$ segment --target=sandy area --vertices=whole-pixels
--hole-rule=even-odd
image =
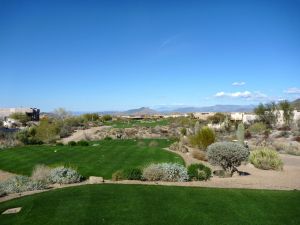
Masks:
[[[291,190],[295,189],[300,190],[300,156],[296,156],[283,154],[279,154],[284,163],[284,167],[283,171],[263,170],[257,169],[251,164],[243,165],[238,168],[239,172],[240,171],[246,172],[250,174],[249,176],[239,176],[236,174],[230,178],[223,178],[213,177],[210,181],[204,182],[190,182],[181,184],[184,186],[196,186],[209,187],[232,188],[239,188],[262,189]],[[198,160],[191,157],[190,153],[174,152],[183,157],[187,165],[194,163],[202,163],[207,164],[207,162],[202,162]],[[212,169],[221,169],[216,167],[215,167]],[[173,152],[173,151],[166,149],[167,150]]]
[[[93,127],[88,129],[82,130],[76,130],[71,136],[61,139],[61,142],[65,144],[66,144],[71,141],[77,141],[75,142],[82,140],[87,140],[89,138],[93,139],[98,137],[96,133],[99,131],[111,128],[110,126],[103,126],[99,127]]]

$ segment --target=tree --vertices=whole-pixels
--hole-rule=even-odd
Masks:
[[[36,133],[35,135],[36,139],[45,143],[50,143],[56,140],[60,131],[60,129],[56,123],[52,122],[47,119],[42,119],[44,120],[41,120],[39,125],[36,128]]]
[[[112,120],[112,116],[110,115],[103,115],[102,118],[103,121],[111,121]]]
[[[227,116],[222,113],[215,113],[217,114],[208,117],[208,120],[212,122],[211,123],[215,124],[219,124],[225,121],[226,117]]]
[[[240,144],[229,142],[220,142],[212,144],[208,147],[207,152],[208,161],[213,165],[222,167],[224,171],[228,171],[232,177],[234,172],[238,171],[236,167],[240,166],[242,162],[247,160],[249,156],[249,150]]]
[[[66,110],[67,109],[62,108],[59,108],[55,109],[53,113],[55,114],[58,119],[64,120],[72,115],[71,114],[71,113]]]
[[[21,123],[25,126],[27,122],[29,122],[31,119],[32,118],[25,113],[12,113],[9,117],[20,122]]]
[[[293,120],[294,116],[294,109],[291,104],[290,102],[285,100],[285,101],[280,102],[279,105],[280,108],[283,112],[283,118],[285,125],[285,126],[290,127],[291,124]]]
[[[86,113],[88,114],[84,114],[81,116],[85,119],[83,120],[90,121],[97,121],[99,119],[99,115],[96,113]]]
[[[259,104],[254,110],[255,114],[258,116],[259,120],[267,125],[267,127],[271,128],[275,126],[278,120],[278,108],[275,102],[270,102],[272,103],[264,104]]]

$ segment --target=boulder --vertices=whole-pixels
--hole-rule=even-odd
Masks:
[[[97,184],[105,182],[104,181],[103,177],[90,176],[88,182],[90,184]]]

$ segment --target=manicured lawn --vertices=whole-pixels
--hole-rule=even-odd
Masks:
[[[77,146],[73,147],[65,146],[27,146],[9,149],[0,151],[0,169],[3,170],[20,174],[29,175],[36,164],[55,165],[70,165],[77,168],[80,173],[84,176],[88,176],[92,175],[97,176],[102,176],[108,179],[116,170],[132,167],[142,167],[153,162],[177,162],[183,164],[182,158],[175,154],[161,149],[168,146],[172,143],[167,140],[154,140],[158,144],[157,147],[149,147],[149,143],[153,140],[112,140],[110,141],[105,141],[97,142],[98,146],[89,146],[85,147]]]
[[[170,120],[168,119],[162,119],[158,120],[138,120],[120,121],[108,121],[104,123],[104,125],[111,126],[115,128],[131,128],[135,126],[146,127],[151,127],[168,125],[170,122]]]
[[[133,225],[153,225],[157,224],[188,225],[192,224],[199,225],[203,224],[234,225],[279,225],[300,224],[300,191],[272,191],[196,188],[132,185],[92,185],[56,190],[6,202],[0,204],[0,212],[13,207],[23,207],[19,214],[11,215],[0,215],[0,225],[24,224],[37,225],[43,224],[46,225],[78,225],[104,224]]]

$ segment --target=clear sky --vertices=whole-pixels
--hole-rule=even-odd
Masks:
[[[45,111],[50,111],[58,107],[64,107],[69,110],[79,111],[120,110],[145,106],[153,107],[169,105],[204,106],[218,104],[255,104],[272,100],[287,99],[291,100],[300,97],[300,0],[216,1],[212,0],[202,1],[112,1],[66,1],[62,0],[36,1],[0,0],[0,107],[38,107]]]

